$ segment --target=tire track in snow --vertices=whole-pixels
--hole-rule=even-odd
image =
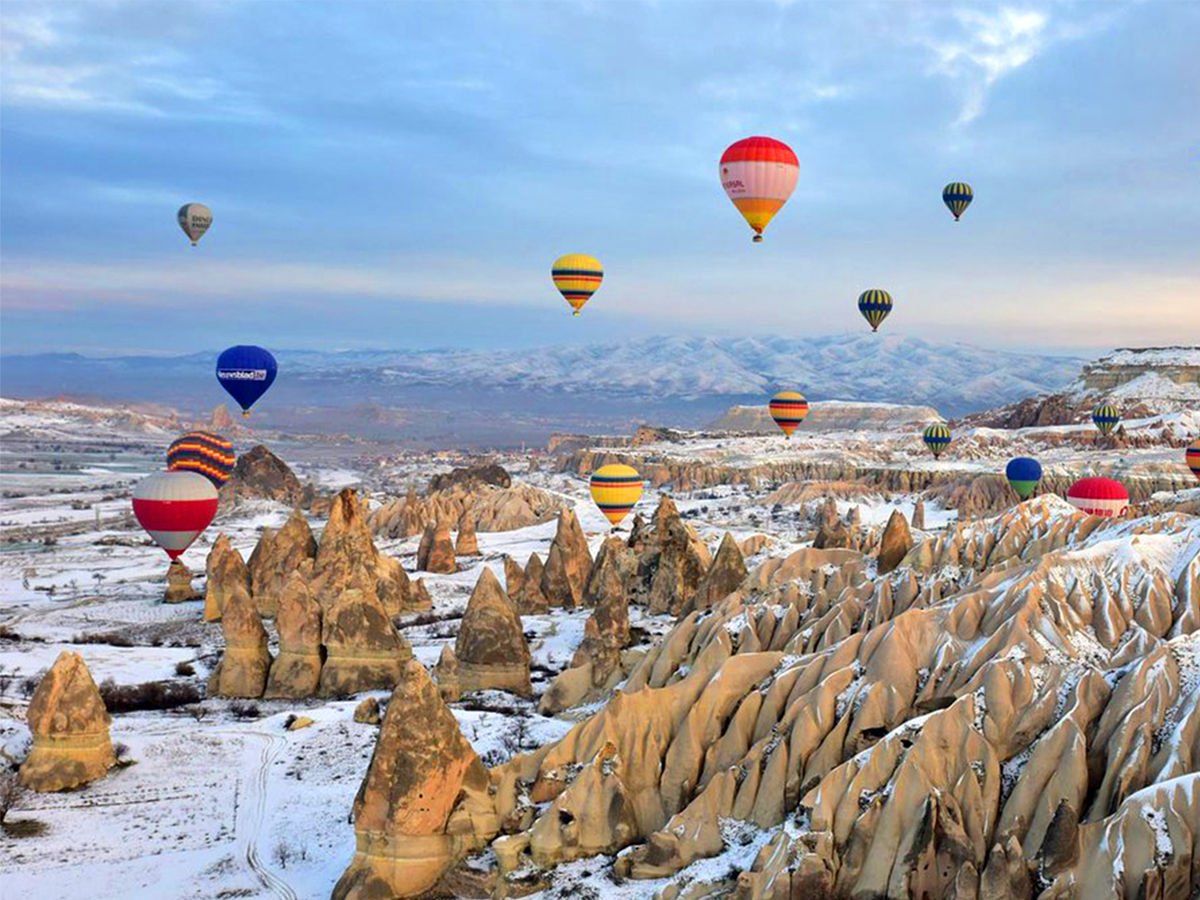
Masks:
[[[257,841],[262,832],[266,814],[270,768],[275,758],[287,743],[282,737],[264,732],[226,732],[231,735],[259,738],[264,741],[256,769],[245,784],[245,791],[238,806],[236,831],[242,856],[247,866],[260,883],[275,897],[281,900],[298,900],[298,896],[288,883],[274,874],[261,860]]]

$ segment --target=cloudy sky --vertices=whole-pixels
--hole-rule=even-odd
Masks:
[[[1006,4],[659,2],[429,2],[5,0],[0,98],[1,349],[7,353],[49,350],[179,352],[252,341],[279,348],[524,346],[664,333],[821,335],[866,328],[854,305],[861,289],[884,286],[897,300],[888,331],[994,346],[1077,350],[1200,339],[1200,5],[1185,2]],[[719,187],[716,161],[729,142],[754,133],[786,140],[801,157],[800,185],[759,246]],[[606,263],[606,284],[575,321],[547,278],[550,261],[566,251],[592,252]],[[194,251],[174,223],[177,206],[194,199],[212,206],[216,223]],[[957,226],[940,202],[940,186],[953,179],[973,183],[977,200]]]

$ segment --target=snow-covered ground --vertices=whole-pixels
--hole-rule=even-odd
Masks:
[[[352,719],[359,697],[345,701],[256,701],[249,706],[210,698],[189,711],[114,714],[111,734],[134,763],[77,792],[24,796],[9,818],[41,822],[42,834],[0,840],[0,898],[75,898],[84,890],[93,898],[325,897],[353,854],[354,836],[348,815],[378,731]],[[0,746],[15,757],[29,738],[23,719],[27,688],[64,648],[81,652],[98,683],[110,678],[119,685],[165,680],[202,684],[218,655],[219,627],[202,623],[201,603],[162,604],[166,559],[127,514],[129,493],[136,478],[158,467],[171,430],[108,416],[122,447],[88,453],[96,415],[64,407],[51,415],[2,415],[4,435],[20,434],[19,449],[0,458],[0,624],[19,639],[0,639]],[[1069,428],[1000,432],[982,429],[956,436],[959,442],[940,462],[930,459],[918,434],[846,432],[782,437],[708,437],[636,448],[644,456],[736,467],[808,461],[925,471],[999,472],[1008,456],[1036,452],[1048,470],[1153,471],[1182,466],[1182,450],[1164,445],[1126,451],[1098,450],[1056,440]],[[457,622],[482,566],[491,566],[503,580],[503,554],[524,562],[533,551],[545,556],[556,525],[552,522],[503,533],[479,533],[480,556],[452,575],[423,575],[434,600],[433,616],[408,616],[401,627],[422,664],[432,665],[457,632]],[[726,529],[740,540],[765,530],[773,537],[763,554],[785,555],[805,539],[797,510],[773,511],[766,498],[779,484],[721,485],[675,495],[680,511],[714,549]],[[552,718],[537,715],[534,702],[486,691],[452,706],[465,736],[489,765],[556,739],[572,726],[579,712]],[[329,464],[310,451],[294,468],[324,491],[360,485],[376,505],[448,468],[446,461],[404,455],[355,461],[350,453]],[[586,610],[525,617],[534,660],[535,693],[567,665],[583,634]],[[498,460],[523,479],[572,500],[595,553],[611,528],[589,499],[586,481],[513,454]],[[224,531],[247,557],[264,527],[281,525],[290,510],[279,504],[257,501],[222,515],[183,558],[199,574],[215,535]],[[568,883],[620,898],[650,897],[661,884],[640,882],[617,888],[589,861],[560,867],[549,895]],[[717,878],[752,859],[766,838],[762,833],[729,822],[738,833],[725,854],[693,865],[695,879]],[[865,525],[882,525],[895,508],[910,518],[917,494],[869,492],[837,502],[841,514],[857,505]],[[1180,413],[1126,425],[1132,433],[1200,433],[1200,413]],[[415,575],[416,537],[378,543]],[[633,625],[651,638],[665,631],[669,620],[633,610]],[[926,503],[926,526],[933,531],[955,521],[956,512]],[[313,719],[312,726],[289,732],[284,723],[298,713]],[[648,517],[659,497],[648,489],[636,510]]]

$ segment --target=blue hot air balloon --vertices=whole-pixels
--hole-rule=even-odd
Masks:
[[[227,349],[220,354],[216,367],[216,376],[222,386],[242,408],[242,417],[248,417],[250,408],[270,387],[277,375],[277,363],[271,353],[261,347],[250,345],[237,345]]]
[[[1026,500],[1033,494],[1042,476],[1042,468],[1039,462],[1035,459],[1027,457],[1015,457],[1008,462],[1005,472],[1008,481],[1021,500]]]

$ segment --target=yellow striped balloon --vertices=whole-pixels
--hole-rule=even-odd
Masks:
[[[943,202],[951,212],[957,222],[973,200],[973,190],[969,184],[962,182],[953,182],[944,186],[942,194]]]
[[[567,254],[558,258],[553,264],[551,273],[553,282],[564,298],[573,307],[573,315],[578,316],[582,308],[600,286],[604,275],[602,264],[595,257],[585,254]]]
[[[769,411],[776,424],[790,440],[791,435],[802,422],[809,412],[808,402],[803,394],[797,391],[785,390],[775,394],[769,402]]]
[[[590,492],[593,500],[601,511],[614,527],[619,525],[637,503],[643,491],[643,479],[633,467],[621,464],[608,464],[594,471],[590,480]]]
[[[861,313],[871,326],[873,331],[877,331],[878,327],[889,314],[893,306],[892,296],[886,290],[878,289],[870,289],[863,292],[858,299],[858,307]]]
[[[1106,403],[1098,406],[1093,412],[1093,422],[1102,435],[1109,435],[1117,426],[1121,420],[1120,410],[1114,405]]]
[[[940,422],[929,425],[923,432],[923,441],[936,459],[948,448],[952,440],[952,434],[948,426]]]

